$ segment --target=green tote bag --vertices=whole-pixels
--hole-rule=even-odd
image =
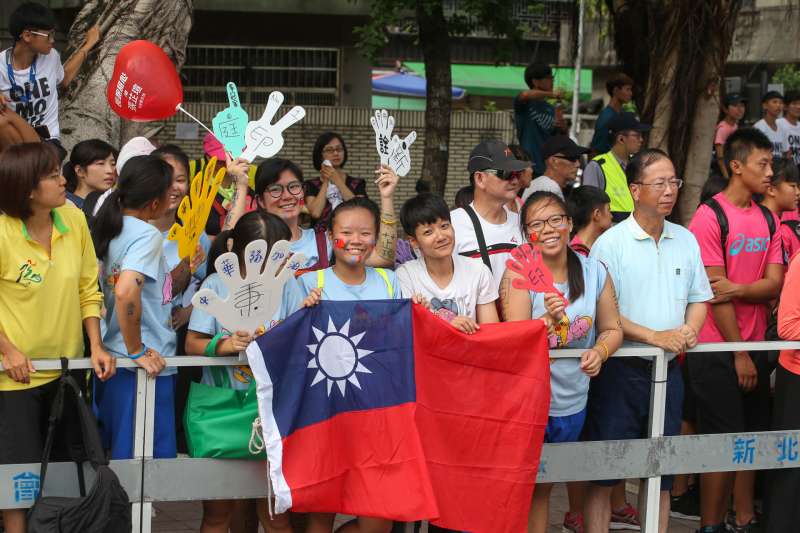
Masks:
[[[259,416],[257,402],[255,381],[247,390],[236,390],[231,388],[227,373],[223,367],[209,367],[216,387],[198,383],[191,383],[184,415],[184,424],[189,455],[195,458],[245,459],[258,460],[265,460],[266,456],[264,450],[255,455],[248,450],[254,421]]]

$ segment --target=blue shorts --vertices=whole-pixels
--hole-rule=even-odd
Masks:
[[[611,358],[602,368],[600,374],[591,381],[587,409],[587,418],[583,438],[588,441],[623,440],[648,438],[650,396],[652,376],[647,366],[648,362],[641,359],[627,361],[622,358]],[[684,385],[680,367],[674,359],[668,369],[664,436],[680,435],[684,390]],[[672,476],[662,476],[661,481],[661,490],[670,490],[672,485]],[[592,483],[608,486],[616,484],[621,480],[600,480]]]
[[[129,459],[133,457],[134,443],[134,430],[136,399],[136,373],[125,369],[119,369],[112,378],[105,382],[93,378],[93,406],[98,423],[104,449],[111,449],[111,459]],[[175,375],[156,377],[156,394],[154,439],[153,454],[154,458],[174,458],[177,454],[174,409]]]
[[[549,416],[545,434],[544,443],[566,443],[579,441],[586,417],[587,410],[585,408],[579,412],[571,415],[561,416]]]

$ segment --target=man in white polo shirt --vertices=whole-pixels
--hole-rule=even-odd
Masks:
[[[505,263],[511,251],[523,242],[518,214],[509,210],[506,205],[516,197],[519,181],[519,174],[522,170],[531,167],[531,163],[517,160],[506,144],[498,140],[490,140],[478,144],[471,153],[468,163],[471,181],[474,185],[474,201],[465,208],[459,208],[451,211],[451,220],[455,233],[455,242],[454,254],[475,258],[484,262],[491,269],[494,280],[495,290],[499,288],[500,281],[505,270]]]
[[[698,243],[688,230],[665,220],[674,207],[682,181],[676,177],[674,168],[666,153],[649,148],[637,154],[627,165],[625,172],[634,205],[633,214],[603,234],[592,247],[591,255],[605,264],[616,288],[626,345],[647,344],[657,346],[670,353],[669,359],[664,434],[668,436],[680,434],[684,384],[675,355],[695,345],[706,315],[705,302],[712,299],[713,295],[701,258]],[[586,441],[647,438],[652,368],[652,358],[612,357],[593,381],[590,391],[584,432]],[[585,519],[587,533],[607,532],[611,513],[609,497],[611,490],[620,480],[590,482],[587,494]],[[661,508],[659,532],[667,532],[672,476],[664,476],[661,485]]]

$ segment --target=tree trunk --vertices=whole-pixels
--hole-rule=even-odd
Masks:
[[[637,98],[642,120],[653,125],[648,144],[668,151],[678,175],[687,181],[673,219],[688,221],[697,207],[699,191],[708,176],[718,104],[717,90],[731,46],[735,24],[742,0],[653,0],[634,2],[622,0],[605,0],[614,17],[615,47],[627,71],[635,78],[638,93]]]
[[[422,179],[431,180],[434,192],[443,195],[445,190],[448,167],[452,90],[451,59],[448,29],[441,1],[417,0],[416,9],[420,43],[425,63],[426,83],[425,140],[422,173]]]
[[[89,55],[78,76],[60,102],[61,141],[68,150],[82,139],[98,138],[118,147],[141,130],[142,126],[122,119],[111,110],[106,100],[106,88],[113,71],[116,57],[121,47],[133,40],[142,39],[148,40],[160,46],[173,61],[178,69],[183,66],[188,39],[192,24],[193,0],[116,0],[112,2],[101,0],[88,0],[78,14],[70,30],[68,52],[76,50],[80,46],[82,37],[88,28],[96,24],[101,28],[102,39]]]

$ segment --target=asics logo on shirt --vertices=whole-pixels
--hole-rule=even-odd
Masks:
[[[738,233],[729,247],[729,254],[732,258],[743,251],[747,253],[754,253],[767,251],[770,241],[770,237],[760,238],[747,238],[743,233]]]

